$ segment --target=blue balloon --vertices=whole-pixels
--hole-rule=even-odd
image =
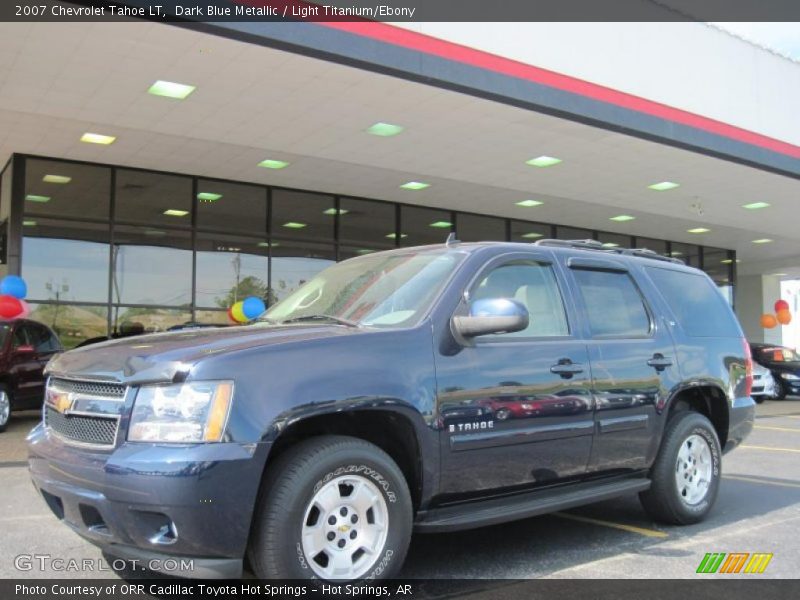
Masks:
[[[249,320],[255,319],[265,312],[266,307],[262,299],[253,296],[245,299],[242,306],[242,311]]]
[[[7,275],[0,283],[0,294],[7,294],[21,300],[25,298],[27,294],[27,286],[25,282],[21,277],[14,275]]]

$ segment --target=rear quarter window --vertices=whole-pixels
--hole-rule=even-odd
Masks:
[[[730,306],[716,286],[704,274],[679,271],[655,267],[646,267],[648,274],[666,301],[678,322],[687,335],[693,337],[741,337],[742,333]]]

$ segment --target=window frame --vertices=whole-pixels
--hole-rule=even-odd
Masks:
[[[585,331],[588,339],[597,340],[634,340],[653,339],[656,334],[656,322],[655,315],[649,302],[636,279],[629,269],[616,263],[610,263],[605,267],[598,259],[595,264],[583,263],[568,264],[568,268],[576,293],[585,327]],[[574,272],[576,270],[611,273],[623,275],[629,279],[638,295],[647,316],[649,327],[646,334],[631,335],[623,334],[604,334],[596,335],[592,330],[591,320],[582,287]]]
[[[517,262],[530,262],[549,267],[552,271],[561,303],[568,331],[568,335],[550,336],[510,336],[506,334],[492,334],[474,338],[475,345],[493,344],[542,342],[547,341],[555,342],[576,339],[576,326],[577,322],[573,317],[565,293],[566,287],[559,275],[559,270],[553,257],[543,252],[509,252],[494,256],[478,269],[465,285],[460,296],[460,301],[450,317],[468,314],[472,293],[476,286],[492,271],[506,264]]]

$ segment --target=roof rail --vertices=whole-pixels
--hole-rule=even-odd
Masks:
[[[534,242],[534,245],[541,246],[549,246],[575,248],[575,249],[599,251],[607,253],[634,256],[678,264],[686,264],[682,260],[672,257],[664,256],[645,248],[628,248],[610,247],[604,246],[602,242],[593,239],[579,240],[542,239]]]

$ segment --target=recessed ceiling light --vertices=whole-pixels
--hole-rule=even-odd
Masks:
[[[27,220],[23,220],[23,226],[30,227],[36,226],[38,221],[34,220],[26,219]]]
[[[602,243],[602,247],[608,248],[612,248],[617,247],[620,245],[612,242]]]
[[[382,122],[378,122],[369,127],[366,132],[372,135],[384,137],[389,137],[397,135],[402,132],[404,128],[401,126]]]
[[[362,249],[355,250],[357,254],[361,255],[373,253],[376,251],[371,249],[362,248]]]
[[[72,178],[68,176],[49,174],[45,174],[42,180],[44,182],[56,184],[66,184],[70,182]]]
[[[277,242],[260,242],[256,245],[259,247],[272,248],[279,247],[281,243]]]
[[[770,275],[780,277],[788,276],[788,274],[786,273],[774,273]]]
[[[211,192],[199,192],[197,195],[197,199],[204,202],[214,202],[222,198],[222,194],[215,193]]]
[[[410,181],[399,186],[399,187],[408,190],[421,190],[430,187],[430,184],[424,182]]]
[[[47,203],[52,199],[48,196],[37,195],[31,194],[25,195],[25,200],[28,201],[40,203]]]
[[[723,264],[731,264],[734,262],[733,259],[725,259],[720,261],[722,265]],[[741,262],[741,260],[740,259],[736,259],[735,261],[737,264]]]
[[[168,209],[163,212],[163,214],[168,216],[183,217],[189,214],[189,211],[176,209]]]
[[[773,240],[768,238],[763,238],[761,239],[757,239],[752,241],[752,243],[757,244],[764,244],[773,242]]]
[[[527,239],[533,239],[543,237],[543,234],[535,232],[528,232],[530,233],[525,233],[521,235],[522,238]]]
[[[390,233],[385,236],[385,237],[391,239],[396,239],[398,234],[394,233]],[[408,237],[408,234],[401,233],[399,238],[403,239]]]
[[[541,168],[553,166],[558,164],[562,162],[562,159],[554,157],[543,155],[526,161],[526,164],[537,167]]]
[[[430,227],[439,228],[448,228],[452,227],[452,223],[447,221],[435,221],[435,222],[429,224]]]
[[[702,227],[697,227],[699,228],[695,228],[687,230],[688,233],[696,234],[700,234],[710,232],[710,229]]]
[[[323,214],[331,216],[348,214],[351,211],[344,209],[337,209],[332,207],[327,209],[323,211]]]
[[[754,202],[748,204],[742,205],[742,209],[743,208],[750,210],[754,210],[766,208],[770,206],[770,204],[766,202]]]
[[[517,202],[516,201],[516,205],[522,207],[534,207],[539,206],[544,203],[541,201],[531,199],[527,199]]]
[[[648,188],[655,191],[666,191],[674,189],[681,185],[678,183],[668,181],[664,181],[649,185]]]
[[[146,229],[144,232],[145,235],[152,236],[162,236],[166,235],[166,232],[161,230],[151,229]]]
[[[148,93],[152,95],[167,97],[177,99],[184,99],[190,95],[196,88],[196,86],[189,85],[166,81],[158,80],[149,87]]]
[[[674,257],[678,256],[682,256],[683,254],[682,252],[678,251],[674,251],[669,254]]]
[[[634,220],[635,218],[634,216],[626,215],[617,215],[619,216],[612,217],[608,220],[611,220],[617,222],[624,222]]]
[[[306,227],[307,225],[306,223],[289,221],[283,224],[283,227],[293,229],[301,229]]]
[[[111,136],[100,134],[87,132],[82,135],[80,139],[81,142],[97,144],[104,145],[110,145],[116,140],[116,136]]]
[[[279,160],[271,159],[266,159],[257,164],[258,166],[271,169],[282,169],[289,166],[289,162]]]

